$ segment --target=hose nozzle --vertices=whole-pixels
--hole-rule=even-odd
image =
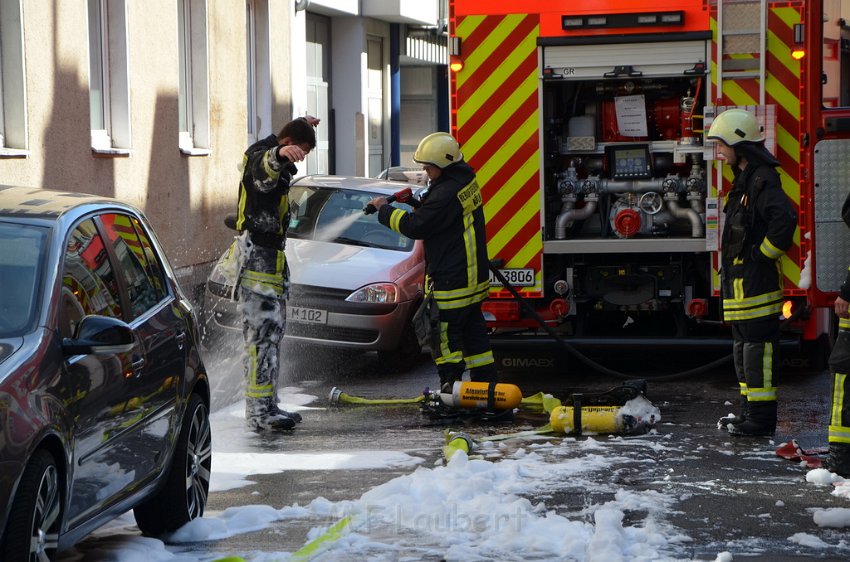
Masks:
[[[409,202],[413,196],[412,189],[408,187],[386,197],[386,202],[390,204],[396,201],[404,203]],[[377,208],[370,203],[363,208],[363,214],[369,215],[377,212]]]

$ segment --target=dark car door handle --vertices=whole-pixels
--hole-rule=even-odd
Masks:
[[[176,343],[177,341],[178,348],[182,350],[184,346],[185,340],[185,332],[181,332],[175,335],[175,337]]]

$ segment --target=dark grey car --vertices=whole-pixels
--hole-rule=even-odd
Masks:
[[[94,529],[132,508],[139,527],[146,535],[172,531],[203,513],[208,492],[211,463],[208,377],[198,351],[198,332],[192,307],[186,299],[148,222],[137,209],[108,198],[30,188],[0,186],[0,532],[0,559],[8,561],[54,559],[57,549],[68,547]]]

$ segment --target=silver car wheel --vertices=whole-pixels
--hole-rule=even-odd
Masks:
[[[212,452],[211,447],[211,429],[205,405],[199,402],[193,413],[187,442],[186,483],[186,490],[187,510],[192,520],[202,515],[206,503],[209,487]]]

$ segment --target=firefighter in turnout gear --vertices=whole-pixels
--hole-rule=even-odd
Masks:
[[[496,382],[497,374],[480,303],[487,297],[489,287],[489,265],[484,227],[483,201],[474,171],[464,160],[457,141],[450,134],[441,132],[428,135],[420,142],[413,156],[414,161],[421,164],[429,179],[429,185],[422,199],[422,205],[411,212],[394,207],[380,196],[369,202],[378,209],[379,222],[411,239],[423,239],[427,264],[426,291],[432,291],[439,312],[431,317],[430,348],[439,375],[441,387],[450,391],[453,382],[460,380],[465,370],[469,371],[470,380],[478,382]]]
[[[850,389],[850,331],[850,313],[847,308],[850,303],[850,268],[833,307],[838,318],[839,330],[829,361],[830,369],[833,375],[833,383],[832,406],[828,430],[829,453],[824,463],[825,468],[845,478],[850,478],[850,398],[847,393]],[[842,217],[845,223],[850,228],[850,195],[847,196],[842,209]]]
[[[244,363],[246,382],[246,421],[250,429],[257,431],[291,430],[301,419],[300,414],[283,411],[278,406],[279,345],[285,330],[285,307],[283,301],[286,295],[287,269],[284,248],[289,216],[289,188],[292,176],[298,172],[294,164],[303,160],[316,144],[314,126],[318,124],[317,118],[297,118],[286,124],[277,136],[271,135],[251,145],[244,154],[238,203],[237,230],[247,233],[247,253],[239,273],[239,294],[245,349]]]
[[[775,431],[777,407],[777,388],[775,376],[780,328],[780,316],[783,300],[783,279],[779,259],[791,246],[797,223],[796,213],[790,200],[783,190],[777,168],[779,163],[764,146],[764,134],[755,116],[750,112],[740,109],[730,109],[716,116],[706,137],[716,140],[719,155],[731,167],[734,177],[733,186],[727,197],[724,209],[725,217],[721,247],[721,275],[723,316],[732,325],[734,366],[740,388],[742,415],[722,420],[731,435],[772,435]]]

